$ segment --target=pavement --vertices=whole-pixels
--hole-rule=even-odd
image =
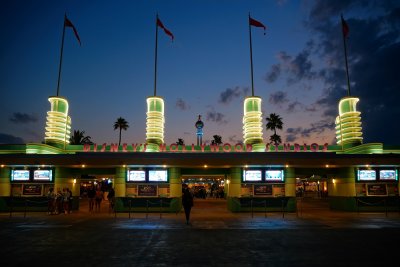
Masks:
[[[48,215],[42,212],[18,213],[0,213],[0,246],[2,266],[242,266],[399,266],[398,252],[400,232],[400,212],[365,213],[330,211],[326,200],[309,198],[302,201],[298,212],[292,213],[273,212],[243,213],[232,213],[226,210],[226,201],[222,199],[196,199],[191,215],[191,223],[186,225],[184,213],[115,213],[109,212],[107,201],[103,202],[101,212],[88,212],[87,202],[83,199],[80,209],[70,214]]]

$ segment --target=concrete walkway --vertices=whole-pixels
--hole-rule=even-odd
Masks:
[[[108,212],[107,202],[103,202],[102,212],[90,214],[83,203],[80,211],[71,214],[49,215],[42,213],[28,213],[24,219],[24,213],[14,213],[10,219],[9,213],[0,213],[0,247],[2,254],[2,266],[179,266],[399,266],[397,257],[400,233],[400,212],[378,213],[331,212],[324,201],[307,200],[303,202],[302,213],[284,213],[279,212],[259,213],[231,213],[226,210],[226,202],[222,199],[204,200],[196,199],[191,218],[191,225],[185,225],[184,214],[136,213],[130,215],[126,213],[116,215]]]

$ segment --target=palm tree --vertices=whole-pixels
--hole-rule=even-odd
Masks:
[[[121,139],[121,134],[122,130],[127,130],[129,127],[128,122],[123,118],[121,117],[120,116],[114,124],[114,130],[119,129],[119,143],[118,143],[120,147]]]
[[[282,142],[280,136],[276,134],[276,131],[277,129],[282,130],[283,125],[282,118],[278,115],[274,113],[271,113],[269,117],[266,118],[267,122],[266,127],[267,130],[271,130],[274,131],[274,134],[270,136],[270,141],[276,145],[277,145]]]
[[[175,143],[178,145],[185,145],[185,143],[183,139],[179,138],[178,137],[178,141]]]
[[[78,145],[89,144],[93,144],[93,143],[90,136],[85,136],[85,131],[75,130],[74,129],[73,135],[71,135],[69,140],[71,145]]]
[[[222,137],[219,135],[213,135],[214,140],[212,140],[211,144],[214,145],[221,145],[222,143]]]

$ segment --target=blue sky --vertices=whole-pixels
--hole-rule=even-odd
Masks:
[[[2,103],[0,110],[0,143],[42,142],[44,135],[46,113],[49,109],[48,97],[56,94],[56,87],[64,12],[77,28],[82,43],[80,47],[70,27],[66,29],[60,95],[68,99],[73,129],[82,130],[96,143],[118,142],[118,132],[113,130],[113,124],[119,116],[126,119],[131,127],[122,134],[122,143],[141,143],[145,142],[146,97],[153,95],[155,30],[155,18],[157,11],[162,22],[175,36],[174,42],[159,30],[157,94],[165,99],[166,107],[165,143],[174,143],[181,137],[187,144],[196,143],[194,124],[199,114],[203,115],[205,140],[211,140],[214,134],[220,134],[224,142],[236,143],[243,140],[242,132],[243,98],[251,93],[248,20],[248,13],[267,26],[266,36],[261,28],[252,28],[255,94],[263,98],[263,118],[274,112],[283,117],[284,129],[278,132],[284,142],[334,143],[334,120],[337,114],[337,104],[340,98],[346,96],[346,84],[340,16],[342,12],[350,28],[348,47],[352,95],[361,97],[358,108],[362,113],[365,142],[383,142],[389,144],[400,144],[397,138],[400,125],[392,119],[400,116],[398,101],[400,94],[397,66],[400,61],[399,37],[400,19],[400,1],[271,1],[211,0],[165,1],[29,1],[16,0],[3,3],[0,13],[0,22],[2,26],[2,41],[0,45],[0,88]],[[264,130],[265,143],[272,133]]]

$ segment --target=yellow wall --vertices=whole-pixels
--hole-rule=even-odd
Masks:
[[[9,174],[10,176],[10,169],[8,168],[2,167],[0,170],[0,196],[10,196],[11,190],[11,186],[10,179]]]
[[[181,172],[180,168],[176,168],[174,167],[169,169],[169,174],[170,192],[170,197],[181,197],[182,195],[182,189]]]
[[[227,184],[225,189],[227,196],[230,197],[240,197],[241,193],[241,179],[242,173],[241,168],[230,168],[230,175],[228,178],[230,182],[228,186]]]
[[[293,168],[286,168],[284,173],[285,175],[285,196],[287,196],[294,197],[296,194],[296,184],[295,169]]]
[[[126,171],[127,171],[125,167],[117,167],[116,170],[114,183],[115,197],[125,197],[126,193]]]
[[[330,177],[328,183],[328,192],[329,196],[356,196],[355,181],[356,177],[355,176],[355,172],[354,168],[346,168],[335,177]]]

